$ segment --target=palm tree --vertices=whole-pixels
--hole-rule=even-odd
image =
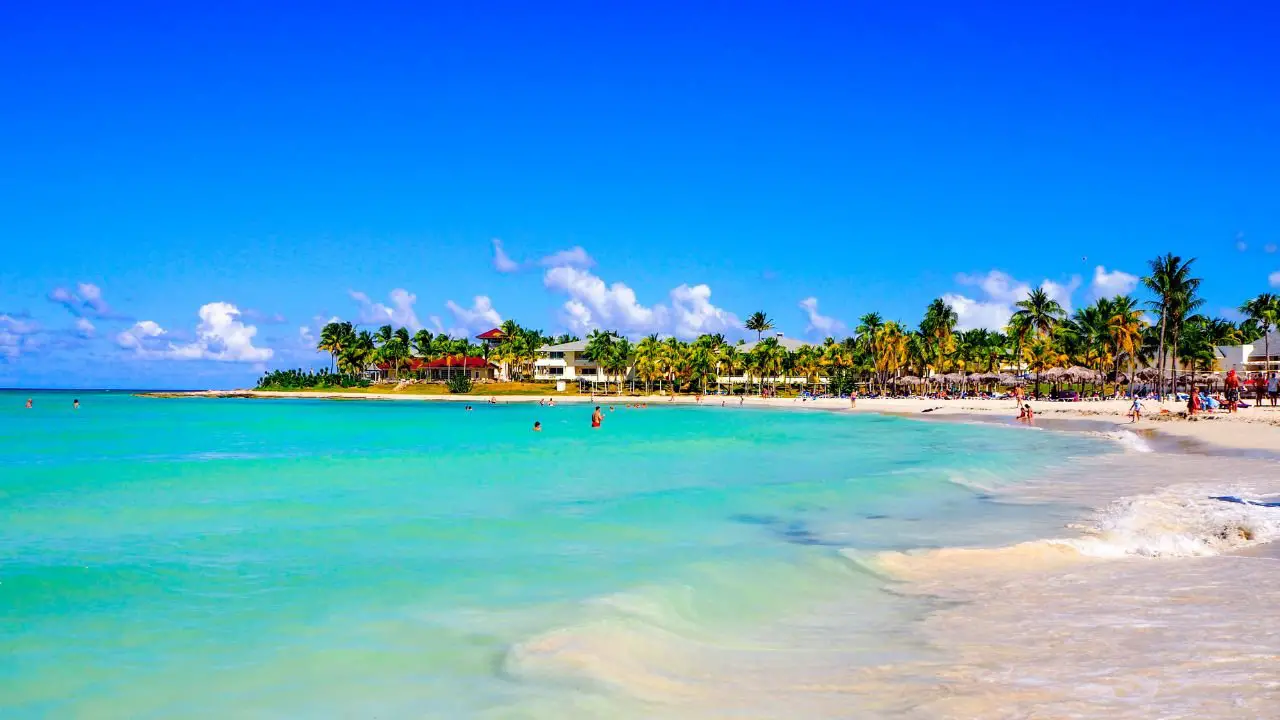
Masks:
[[[382,345],[389,341],[394,335],[393,327],[388,324],[380,327],[374,336],[375,344]]]
[[[618,338],[610,348],[604,362],[605,370],[617,378],[618,388],[618,394],[622,395],[623,383],[623,378],[631,367],[633,361],[634,347],[627,338]]]
[[[1018,318],[1027,323],[1029,329],[1033,330],[1042,336],[1047,336],[1063,319],[1065,312],[1059,303],[1051,298],[1041,287],[1030,291],[1027,298],[1016,303],[1017,308],[1012,317]]]
[[[1269,335],[1272,329],[1280,324],[1280,296],[1270,293],[1263,293],[1243,304],[1239,309],[1259,330],[1264,341],[1264,373],[1270,369]]]
[[[644,338],[636,345],[634,355],[636,372],[645,383],[646,394],[651,394],[651,387],[653,379],[660,379],[663,375],[662,353],[664,349],[657,335],[652,334]]]
[[[1040,382],[1041,373],[1049,369],[1060,366],[1065,358],[1054,346],[1052,339],[1043,335],[1039,335],[1026,346],[1025,351],[1028,370],[1035,373],[1035,387],[1034,392],[1037,399],[1039,398]]]
[[[774,324],[763,311],[758,311],[751,314],[748,318],[745,324],[745,329],[757,332],[757,341],[761,339],[763,333],[773,329]]]
[[[413,336],[410,343],[411,348],[416,352],[418,356],[425,359],[429,359],[432,355],[433,334],[429,331],[425,329],[419,329]]]
[[[811,384],[815,392],[820,382],[820,377],[824,368],[822,351],[815,347],[807,344],[800,347],[794,354],[794,367],[796,371],[805,377],[807,383]]]
[[[351,345],[355,339],[355,334],[353,326],[350,322],[332,322],[326,324],[321,331],[317,349],[328,352],[331,356],[331,370],[334,366],[337,357],[343,353],[345,349]]]
[[[736,373],[737,369],[742,367],[744,361],[742,355],[738,350],[736,346],[725,344],[720,349],[716,359],[717,373],[717,383],[721,374],[727,374],[730,378],[730,384],[729,393],[733,394],[732,378]]]
[[[599,370],[604,370],[606,374],[606,393],[608,389],[608,384],[606,363],[618,338],[612,331],[602,331],[597,329],[592,331],[587,338],[587,343],[584,354],[586,358],[594,362]]]
[[[1163,386],[1167,335],[1175,336],[1174,346],[1181,323],[1185,322],[1191,311],[1201,303],[1195,296],[1201,281],[1190,276],[1190,268],[1195,259],[1184,260],[1180,257],[1169,253],[1149,261],[1150,274],[1142,278],[1141,282],[1156,298],[1148,303],[1158,314],[1160,318],[1159,343],[1157,358],[1160,379],[1159,392],[1163,392]],[[1176,387],[1176,367],[1173,380]]]
[[[1128,296],[1117,296],[1111,302],[1112,315],[1107,321],[1107,330],[1117,370],[1122,357],[1128,356],[1130,370],[1129,387],[1131,397],[1133,392],[1133,377],[1141,350],[1143,333],[1146,323],[1132,298]]]
[[[675,337],[671,337],[662,342],[663,350],[661,357],[663,373],[671,383],[671,392],[675,393],[675,381],[678,375],[684,375],[686,368],[686,358],[688,350],[687,346]]]

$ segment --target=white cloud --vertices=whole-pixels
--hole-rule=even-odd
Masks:
[[[13,359],[24,353],[35,349],[37,344],[33,336],[39,330],[39,326],[34,322],[20,319],[7,314],[0,314],[0,358]]]
[[[1264,246],[1264,251],[1269,254],[1275,253],[1277,250],[1277,245],[1274,243],[1270,243]]]
[[[704,333],[730,332],[740,330],[740,324],[735,314],[711,304],[711,289],[705,284],[694,285],[682,284],[669,292],[670,305],[656,304],[650,307],[640,303],[634,290],[622,282],[607,284],[599,277],[584,269],[568,266],[548,268],[544,276],[544,286],[569,297],[562,307],[561,319],[574,333],[583,334],[597,328],[613,330],[632,336],[653,333],[671,334],[683,338],[691,338]]]
[[[1091,289],[1091,294],[1093,298],[1113,297],[1119,295],[1126,295],[1135,289],[1139,280],[1137,276],[1118,270],[1107,272],[1104,266],[1100,265],[1095,268]]]
[[[501,325],[502,317],[493,307],[489,297],[482,295],[476,295],[471,308],[465,308],[450,300],[445,304],[465,331],[484,331]]]
[[[1276,288],[1280,288],[1280,271],[1272,272],[1268,277],[1268,281],[1271,287]]]
[[[545,267],[552,267],[567,266],[585,268],[594,266],[595,262],[583,248],[578,245],[566,250],[562,250],[542,258],[538,263]]]
[[[741,323],[736,315],[710,303],[711,289],[706,283],[693,286],[682,284],[670,292],[672,315],[672,325],[670,332],[677,337],[684,338],[696,337],[703,334],[713,334],[740,330]]]
[[[1081,277],[1073,274],[1067,284],[1061,284],[1047,279],[1042,282],[1041,289],[1052,299],[1058,302],[1068,314],[1073,310],[1072,296],[1082,283]]]
[[[80,317],[76,320],[75,325],[78,334],[83,338],[90,338],[94,336],[96,328],[87,318]]]
[[[825,336],[832,336],[843,331],[846,327],[845,323],[833,317],[820,314],[819,309],[819,302],[817,298],[811,296],[801,301],[798,306],[804,310],[808,317],[806,332],[817,332]]]
[[[117,334],[116,341],[121,348],[137,350],[141,355],[151,351],[146,348],[147,340],[166,334],[165,330],[153,321],[145,320],[136,323],[132,327]]]
[[[521,266],[509,257],[505,251],[502,241],[498,238],[492,238],[492,244],[494,253],[493,264],[494,268],[499,272],[504,273],[509,273],[517,271]]]
[[[403,289],[397,288],[390,292],[390,306],[371,300],[364,292],[350,291],[349,295],[360,304],[359,322],[381,325],[388,324],[395,326],[403,326],[414,332],[422,327],[413,308],[417,296]]]
[[[253,341],[258,329],[239,320],[241,313],[235,306],[225,302],[214,302],[203,305],[198,312],[200,321],[196,329],[196,340],[189,343],[160,342],[160,338],[168,333],[154,321],[142,321],[116,335],[117,344],[124,349],[132,349],[138,356],[150,359],[205,360],[228,362],[264,362],[273,356],[273,349],[254,347]]]
[[[1246,242],[1242,240],[1238,240],[1236,243],[1236,249],[1241,252],[1246,251],[1248,246]]]
[[[1025,299],[1031,291],[1031,286],[999,270],[992,270],[984,274],[957,274],[956,279],[960,284],[978,287],[985,297],[974,298],[958,293],[948,293],[941,296],[956,312],[958,319],[957,328],[963,330],[978,328],[999,330],[1006,326],[1017,302]],[[1039,287],[1069,313],[1072,308],[1072,296],[1082,283],[1081,277],[1073,275],[1066,284],[1045,279]]]
[[[103,297],[101,289],[93,283],[78,283],[74,292],[64,287],[54,288],[48,296],[49,300],[63,305],[67,310],[78,316],[85,312],[102,317],[111,316],[111,309]]]
[[[620,282],[609,285],[589,271],[567,266],[550,268],[544,275],[544,286],[568,295],[570,299],[564,306],[566,321],[575,332],[582,333],[598,327],[617,330],[629,334],[641,334],[658,331],[662,321],[661,313],[639,304],[634,290]]]
[[[555,252],[541,258],[534,262],[519,262],[510,257],[506,251],[503,242],[496,237],[492,241],[494,255],[493,260],[493,266],[500,273],[513,273],[525,269],[537,266],[549,268],[562,267],[588,268],[594,266],[595,260],[580,246],[576,246]]]
[[[298,328],[299,336],[299,342],[305,347],[314,347],[316,344],[316,339],[310,327],[306,326],[301,326]]]

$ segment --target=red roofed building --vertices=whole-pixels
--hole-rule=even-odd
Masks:
[[[474,381],[493,380],[496,367],[483,358],[457,355],[429,360],[418,358],[409,358],[399,367],[399,377],[404,378],[419,378],[427,380],[444,380],[465,375]],[[380,363],[375,367],[384,376],[389,375],[392,368],[389,363]]]

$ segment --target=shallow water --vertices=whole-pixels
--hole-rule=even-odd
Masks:
[[[1104,481],[1125,466],[1166,479],[1179,468],[1164,455],[1137,452],[1133,440],[836,413],[700,408],[616,409],[592,432],[587,408],[422,403],[234,400],[153,400],[117,395],[84,395],[76,413],[64,394],[37,395],[35,410],[21,409],[22,396],[0,393],[0,608],[0,715],[15,717],[413,716],[418,717],[832,717],[947,713],[928,689],[964,673],[974,651],[954,608],[996,585],[952,580],[926,548],[1008,545],[1053,534],[1138,548],[1165,547],[1160,521],[1125,525],[1123,508],[1097,521],[1094,534],[1061,529],[1111,498]],[[1083,467],[1096,479],[1077,483]]]

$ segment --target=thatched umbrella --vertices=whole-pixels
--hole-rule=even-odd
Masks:
[[[1054,367],[1047,370],[1040,375],[1042,379],[1056,382],[1062,379],[1066,376],[1067,370],[1063,368]]]
[[[919,377],[909,375],[895,378],[894,382],[905,385],[918,385],[923,382]]]
[[[1155,368],[1144,368],[1137,371],[1135,375],[1139,380],[1148,381],[1158,379],[1160,376],[1160,371]],[[1168,373],[1166,373],[1166,377],[1168,377]]]

